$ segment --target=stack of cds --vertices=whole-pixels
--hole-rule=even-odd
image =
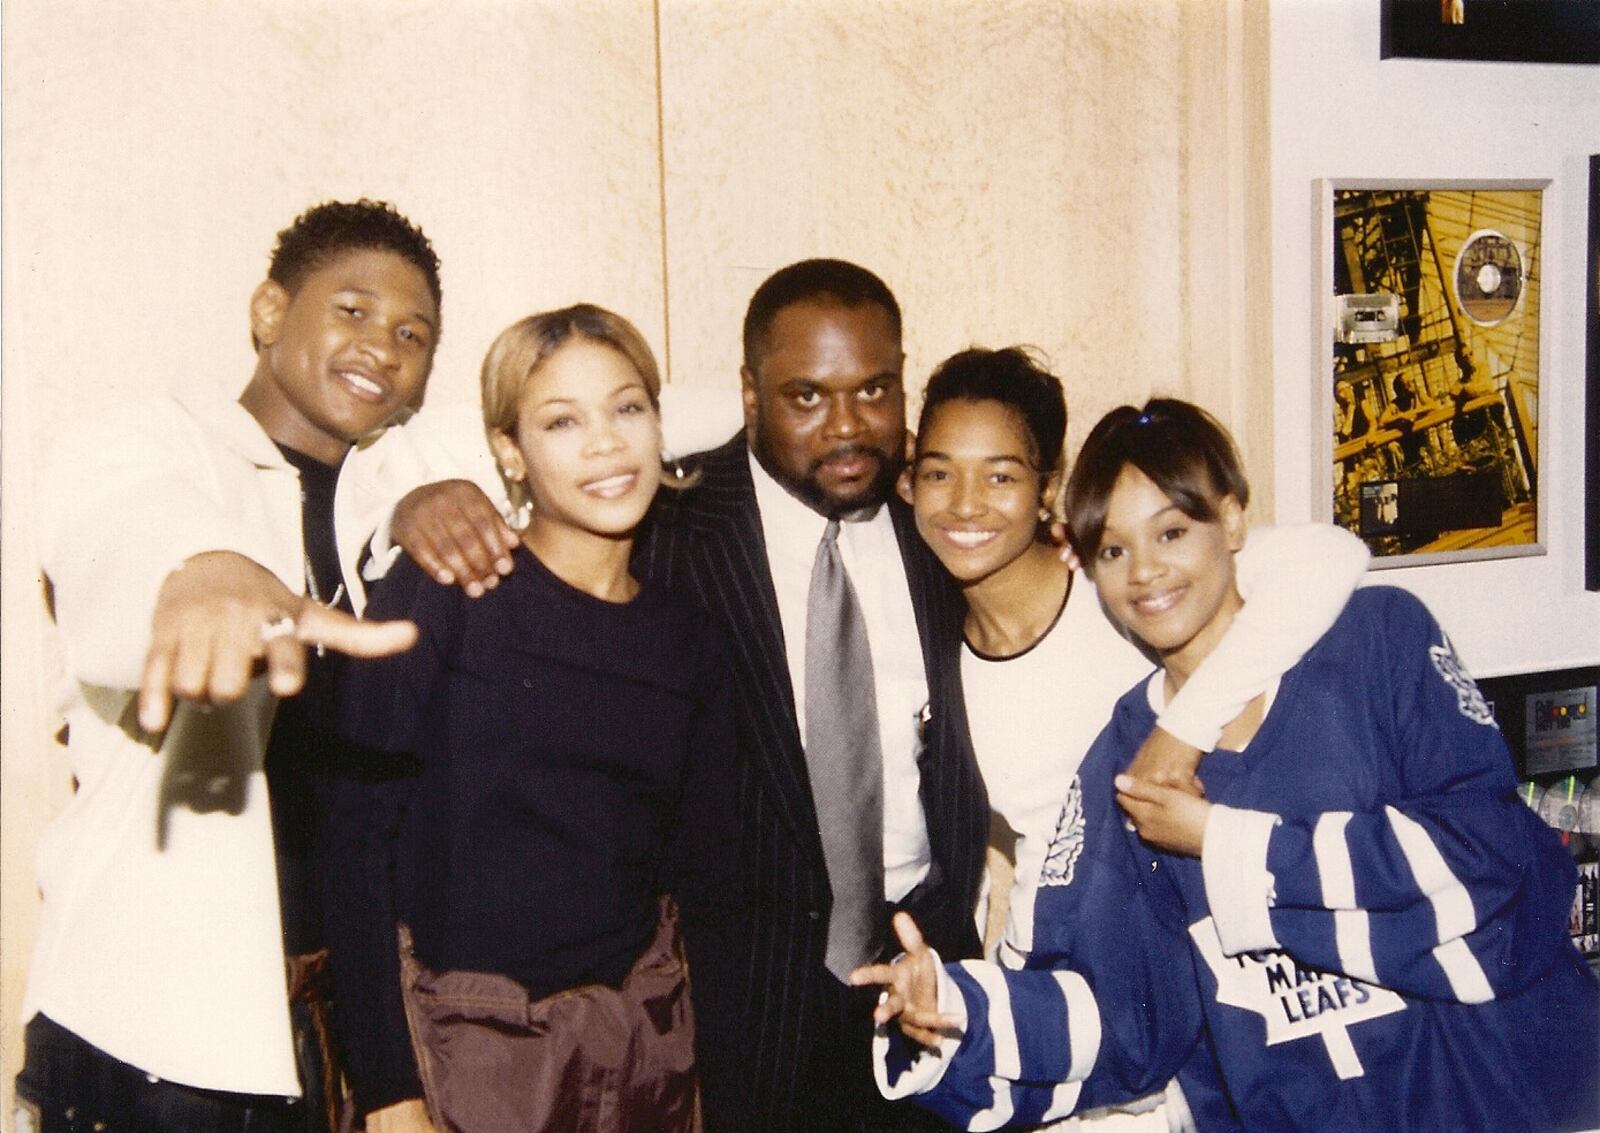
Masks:
[[[1600,777],[1585,785],[1577,776],[1569,775],[1545,785],[1527,779],[1519,787],[1519,797],[1556,831],[1576,861],[1579,877],[1569,922],[1569,930],[1577,946],[1586,953],[1600,953],[1600,792]]]

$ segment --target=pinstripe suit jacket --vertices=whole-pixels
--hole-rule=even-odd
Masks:
[[[818,1035],[815,1017],[828,975],[824,963],[830,892],[781,627],[748,460],[744,432],[695,460],[703,479],[685,492],[663,491],[636,544],[635,569],[653,580],[688,589],[722,624],[731,642],[738,686],[741,845],[752,923],[728,961],[743,978],[740,1030],[748,1129],[774,1133],[805,1127],[808,1099],[800,1095],[799,1067]],[[946,958],[975,956],[980,947],[972,918],[983,865],[989,811],[969,739],[960,681],[960,635],[964,607],[958,589],[917,535],[909,511],[898,499],[890,499],[891,510],[920,634],[931,707],[920,758],[921,792],[934,866],[942,881],[930,903],[914,909],[926,937]]]

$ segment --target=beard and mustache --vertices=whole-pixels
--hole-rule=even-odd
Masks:
[[[797,477],[786,471],[774,457],[768,439],[757,420],[750,429],[750,447],[759,463],[783,488],[813,510],[831,519],[842,518],[858,512],[874,510],[887,500],[904,465],[904,453],[861,443],[839,445],[809,462],[805,474]],[[866,456],[875,462],[875,469],[871,477],[854,492],[841,496],[824,488],[819,473],[828,462]]]

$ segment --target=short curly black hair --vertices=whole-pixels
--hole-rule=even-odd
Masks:
[[[804,302],[828,302],[851,308],[875,304],[888,315],[896,338],[901,335],[901,312],[892,292],[879,277],[859,265],[835,259],[809,259],[781,268],[762,283],[750,300],[743,326],[744,365],[753,373],[758,371],[768,344],[769,332],[779,313],[790,306]]]
[[[307,209],[287,228],[278,233],[267,276],[294,295],[308,274],[342,253],[353,250],[374,249],[392,252],[407,260],[423,273],[437,308],[442,306],[439,260],[425,234],[390,203],[363,198],[353,202],[327,201]]]

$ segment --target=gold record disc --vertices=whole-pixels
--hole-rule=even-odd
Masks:
[[[1476,324],[1492,327],[1507,318],[1516,307],[1524,287],[1523,259],[1515,243],[1501,232],[1485,229],[1473,233],[1463,245],[1457,257],[1452,279],[1459,308]]]

